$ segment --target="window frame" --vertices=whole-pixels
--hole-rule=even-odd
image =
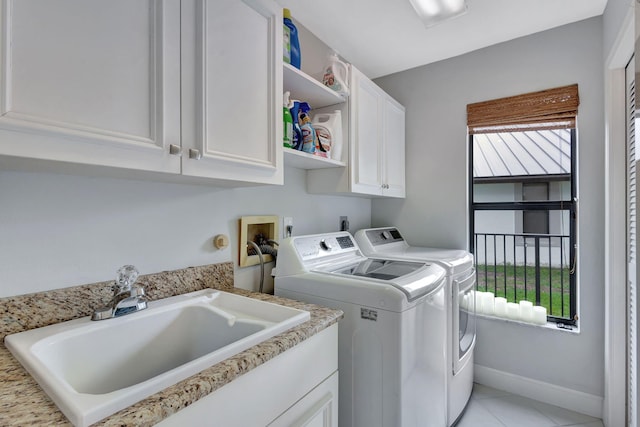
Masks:
[[[475,254],[475,211],[500,210],[522,211],[529,210],[541,210],[548,211],[557,210],[561,211],[568,210],[570,219],[569,230],[569,299],[569,318],[548,315],[548,321],[576,325],[578,320],[577,307],[577,129],[569,127],[571,143],[570,152],[571,156],[570,173],[570,200],[538,201],[490,202],[474,202],[474,187],[473,156],[474,134],[468,134],[468,171],[469,233],[469,244],[470,252]]]

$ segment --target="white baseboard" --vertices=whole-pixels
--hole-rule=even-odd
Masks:
[[[480,384],[499,389],[525,397],[598,418],[602,418],[603,397],[590,394],[555,385],[505,372],[475,364],[474,367],[474,381]]]

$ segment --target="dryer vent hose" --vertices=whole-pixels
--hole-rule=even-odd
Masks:
[[[264,258],[263,254],[268,254],[273,256],[274,262],[274,269],[277,256],[277,249],[272,245],[279,245],[276,241],[270,239],[265,241],[260,242],[261,244],[259,245],[255,242],[251,241],[247,241],[247,243],[250,247],[248,253],[250,255],[258,255],[260,263],[260,277],[259,292],[263,294],[264,280]]]

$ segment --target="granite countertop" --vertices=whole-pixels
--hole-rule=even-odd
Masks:
[[[337,322],[344,315],[341,311],[264,294],[233,288],[233,266],[230,262],[144,276],[138,280],[145,285],[150,301],[207,288],[212,288],[304,310],[310,311],[310,320],[246,350],[98,422],[95,426],[151,426],[232,381],[236,378]],[[9,334],[89,315],[92,307],[98,307],[101,301],[109,300],[110,282],[102,283],[14,297],[0,299],[0,335],[2,339]],[[0,348],[0,425],[7,426],[58,426],[71,424],[3,344]]]

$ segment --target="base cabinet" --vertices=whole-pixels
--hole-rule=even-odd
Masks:
[[[308,170],[307,175],[307,189],[309,193],[324,194],[337,193],[378,197],[388,197],[405,198],[405,108],[356,68],[351,65],[350,92],[349,101],[343,109],[343,117],[348,117],[348,121],[343,123],[343,128],[347,128],[348,154],[348,167],[340,171],[332,170]]]
[[[338,372],[336,372],[329,377],[296,403],[278,418],[268,425],[270,427],[291,427],[295,426],[316,427],[338,427]]]
[[[338,406],[338,325],[335,324],[262,365],[250,371],[202,399],[157,424],[163,427],[171,426],[180,427],[188,425],[237,427],[256,426],[306,426],[337,427]]]

